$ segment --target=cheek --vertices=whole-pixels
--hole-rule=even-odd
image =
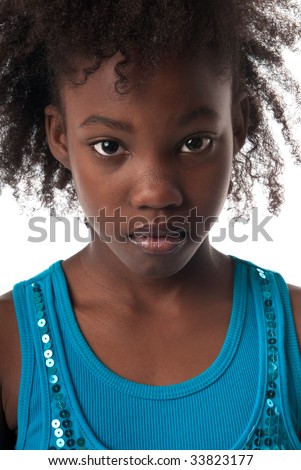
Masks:
[[[98,202],[94,199],[99,196],[100,196],[99,191],[100,185],[98,181],[97,181],[88,174],[86,169],[80,167],[74,167],[71,169],[75,188],[80,204],[83,210],[86,215],[94,215],[91,211],[93,211],[93,206]]]
[[[108,197],[112,199],[112,186],[108,177],[100,172],[100,164],[95,156],[95,160],[88,147],[81,145],[74,146],[74,144],[69,147],[70,168],[72,175],[74,186],[81,206],[86,215],[95,215],[95,213],[108,202]]]
[[[191,196],[196,204],[198,203],[202,206],[204,214],[208,210],[211,212],[221,211],[227,196],[232,170],[232,156],[233,154],[230,140],[226,146],[220,145],[215,159],[210,162],[192,175],[190,182],[190,187],[193,188],[190,192]],[[186,185],[187,186],[188,182],[187,180]]]
[[[122,210],[122,206],[126,200],[124,192],[116,180],[116,176],[100,174],[100,170],[84,165],[75,165],[72,170],[75,189],[81,206],[85,216],[89,218],[89,223],[97,234],[105,241],[115,240],[122,241],[123,234],[126,233],[127,225],[124,221],[124,210]]]
[[[222,148],[220,155],[221,156],[219,164],[216,169],[216,181],[215,185],[212,189],[214,193],[219,193],[221,197],[224,197],[224,200],[227,197],[229,185],[231,177],[233,164],[233,135],[229,132]]]

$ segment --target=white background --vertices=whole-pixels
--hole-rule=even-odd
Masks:
[[[236,242],[226,239],[223,243],[219,242],[214,243],[217,249],[226,253],[250,260],[264,267],[272,269],[282,273],[288,283],[301,285],[301,224],[300,220],[301,210],[301,168],[288,162],[284,178],[286,190],[286,201],[279,217],[274,217],[264,226],[273,241],[268,241],[259,234],[258,241],[252,240],[252,222],[248,225],[238,224],[234,232],[237,237],[248,235],[248,240],[243,242]],[[29,216],[22,215],[9,190],[3,192],[0,200],[0,294],[10,290],[15,283],[37,274],[59,259],[65,259],[84,247],[85,242],[78,242],[73,239],[69,242],[65,241],[66,235],[62,221],[56,224],[55,242],[50,242],[50,233],[46,241],[39,243],[28,242],[28,236],[38,237],[28,228]],[[287,58],[290,67],[301,82],[301,58],[289,54]],[[259,220],[262,221],[268,214],[264,208],[264,203],[259,196],[258,204],[260,209]],[[228,230],[228,216],[224,210],[220,219],[220,225]],[[47,211],[42,210],[34,214],[47,217],[47,222],[44,227],[49,230],[49,215]],[[80,233],[82,237],[88,235],[85,226],[80,224]],[[219,234],[219,227],[215,226],[212,232],[212,236]],[[73,232],[72,227],[74,219],[70,217],[71,231],[71,237]]]

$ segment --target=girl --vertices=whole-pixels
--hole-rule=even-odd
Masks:
[[[47,207],[55,208],[58,190],[65,190],[65,210],[80,203],[93,236],[90,244],[71,258],[54,263],[49,269],[17,285],[1,298],[0,319],[1,449],[301,449],[301,364],[298,346],[301,336],[301,288],[286,285],[280,275],[219,252],[209,245],[208,232],[228,197],[240,215],[252,208],[252,187],[258,180],[268,191],[270,213],[277,213],[282,201],[282,189],[278,179],[283,164],[268,115],[282,126],[283,135],[293,157],[301,161],[284,101],[289,93],[300,104],[300,92],[283,64],[282,49],[293,48],[301,34],[299,5],[287,1],[209,0],[114,0],[26,0],[15,2],[3,0],[0,7],[1,43],[1,185],[11,184],[18,200],[34,195]]]

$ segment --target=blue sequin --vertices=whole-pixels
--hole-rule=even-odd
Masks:
[[[62,401],[58,401],[56,404],[56,407],[61,410],[62,410],[66,407],[66,403]]]
[[[49,378],[49,382],[52,384],[56,384],[58,381],[58,377],[55,375],[51,375]]]
[[[49,359],[48,359],[45,361],[46,367],[51,368],[53,367],[55,363],[53,359],[51,358]]]
[[[54,431],[54,435],[59,438],[63,436],[64,434],[63,430],[60,428],[59,428]]]
[[[285,429],[282,416],[281,401],[278,391],[280,387],[278,383],[279,380],[278,367],[277,363],[279,363],[277,343],[277,319],[273,304],[272,293],[270,287],[270,282],[262,269],[256,268],[260,278],[260,284],[262,292],[262,296],[264,315],[266,324],[267,344],[267,356],[268,362],[267,366],[268,378],[268,382],[266,392],[266,398],[265,408],[262,414],[257,428],[247,443],[245,449],[254,449],[258,450],[263,449],[289,449],[289,439]]]
[[[69,447],[73,447],[75,444],[75,440],[73,439],[68,439],[67,442],[67,446]]]
[[[57,428],[59,428],[61,423],[60,422],[58,419],[54,419],[51,424],[52,424],[52,427],[56,429]]]
[[[41,334],[49,333],[48,332],[48,327],[46,326],[42,327],[40,329]]]
[[[53,409],[54,414],[51,421],[51,426],[52,430],[51,437],[51,441],[48,449],[52,450],[61,449],[85,449],[85,439],[82,437],[74,438],[73,423],[70,418],[72,413],[67,409],[67,404],[64,393],[62,393],[62,387],[60,383],[60,374],[57,367],[54,351],[51,339],[51,333],[48,329],[46,311],[42,291],[38,283],[32,283],[32,290],[35,306],[36,323],[40,333],[40,336],[44,352],[43,352],[45,368],[48,374],[48,379],[50,388],[50,392],[56,405]],[[67,441],[63,438],[66,437]]]
[[[64,447],[65,443],[64,439],[60,438],[61,439],[57,439],[56,444],[58,448],[60,448]]]

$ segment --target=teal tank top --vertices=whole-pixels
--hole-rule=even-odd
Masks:
[[[287,286],[280,275],[233,257],[235,263],[233,306],[230,323],[222,349],[213,364],[199,375],[184,382],[163,386],[146,385],[128,380],[113,372],[95,356],[79,329],[73,310],[60,260],[38,275],[15,285],[13,293],[21,341],[22,366],[18,410],[18,436],[16,449],[38,450],[53,449],[180,450],[205,449],[301,449],[298,437],[301,433],[301,364]]]

